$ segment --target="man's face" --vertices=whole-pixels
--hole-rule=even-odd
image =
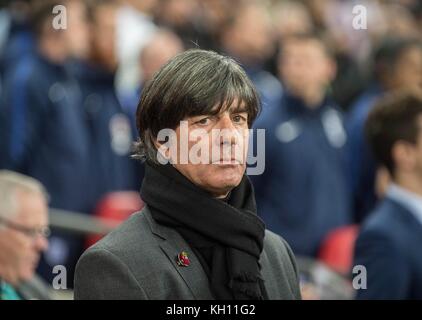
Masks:
[[[319,41],[310,39],[302,40],[292,39],[286,41],[282,49],[282,54],[279,60],[279,72],[284,84],[291,92],[301,96],[304,91],[319,91],[324,90],[333,78],[335,73],[335,68],[332,61],[326,53],[322,45]]]
[[[65,40],[68,46],[71,56],[84,59],[88,57],[90,44],[89,41],[89,25],[87,20],[85,17],[85,9],[84,5],[83,0],[74,0],[67,3],[67,10],[68,14],[67,19],[67,28],[65,32],[66,39]]]
[[[229,49],[231,51],[241,59],[243,63],[250,64],[260,63],[268,58],[274,52],[273,37],[273,31],[270,19],[269,18],[264,9],[254,5],[251,5],[244,8],[242,8],[236,22],[225,36],[226,45]]]
[[[160,34],[147,45],[144,49],[141,55],[140,62],[142,70],[144,82],[149,81],[158,70],[166,63],[172,58],[178,54],[183,51],[183,46],[182,42],[178,39],[176,35],[168,34]]]
[[[47,249],[48,245],[47,239],[41,235],[31,236],[21,231],[9,226],[4,226],[0,233],[0,246],[5,256],[7,268],[2,269],[4,279],[12,284],[17,284],[22,281],[30,280],[33,276],[40,259],[40,254]],[[48,209],[45,197],[41,194],[24,192],[18,192],[18,201],[19,205],[17,213],[8,220],[15,225],[29,229],[39,229],[48,226]]]
[[[249,138],[248,123],[248,114],[243,107],[238,108],[232,107],[216,115],[208,115],[198,116],[187,118],[187,126],[179,126],[176,130],[178,144],[177,155],[170,154],[170,158],[174,160],[174,167],[192,182],[196,185],[209,192],[215,197],[223,197],[227,195],[229,191],[238,185],[241,181],[246,168],[246,158]],[[188,164],[183,164],[180,157],[183,156],[180,142],[187,133],[189,135],[188,150],[190,151]],[[194,162],[191,156],[193,150],[200,150],[194,154],[207,161]],[[200,134],[195,137],[195,132]]]
[[[417,87],[422,88],[422,50],[418,47],[411,47],[403,52],[399,60],[394,68],[394,73],[392,76],[394,82],[397,89],[409,87]]]

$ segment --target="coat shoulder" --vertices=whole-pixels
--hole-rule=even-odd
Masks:
[[[301,299],[301,296],[299,284],[299,273],[294,255],[288,243],[280,236],[266,229],[264,241],[264,248],[263,253],[269,260],[261,259],[262,266],[264,270],[264,274],[268,274],[268,277],[271,278],[273,283],[277,283],[278,289],[284,287],[290,292],[289,297],[295,299]],[[286,296],[285,290],[281,294],[282,298]],[[280,294],[275,294],[276,298]]]
[[[75,274],[75,299],[149,299],[145,279],[158,263],[157,262],[162,260],[160,253],[159,246],[150,226],[148,219],[143,210],[134,214],[128,219],[83,253],[77,264]]]
[[[135,243],[137,247],[148,245],[155,241],[153,234],[144,210],[143,210],[133,214],[125,221],[115,229],[109,233],[86,251],[101,249],[109,251],[118,256],[122,251],[126,251],[134,246]]]
[[[280,236],[272,232],[273,231],[266,230],[265,232],[264,245],[264,249],[267,253],[268,254],[273,255],[282,259],[292,260],[293,259],[294,261],[294,256],[292,251],[290,247],[286,241]]]
[[[153,270],[153,265],[162,260],[162,251],[160,247],[158,239],[154,234],[146,213],[144,210],[133,214],[132,216],[92,246],[85,251],[79,260],[78,266],[83,259],[100,253],[104,255],[106,254],[114,259],[117,259],[120,263],[133,272],[134,276],[138,277],[140,273],[148,269]]]

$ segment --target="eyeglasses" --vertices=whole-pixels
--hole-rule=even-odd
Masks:
[[[12,229],[20,232],[33,239],[37,238],[39,236],[43,236],[41,237],[47,238],[51,235],[51,231],[49,227],[33,228],[26,227],[16,223],[4,218],[0,217],[0,224]]]

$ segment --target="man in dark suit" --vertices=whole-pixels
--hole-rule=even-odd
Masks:
[[[356,244],[355,255],[355,265],[366,267],[366,288],[357,290],[357,299],[422,299],[422,251],[420,247],[422,240],[422,93],[418,91],[409,91],[397,93],[381,100],[369,116],[366,126],[367,136],[375,157],[381,164],[387,168],[391,176],[392,183],[388,189],[385,198],[372,213],[363,225]]]
[[[292,251],[282,238],[266,230],[264,224],[257,214],[253,189],[245,170],[249,130],[259,110],[259,97],[254,87],[240,66],[231,59],[209,51],[191,50],[178,55],[165,65],[144,88],[137,112],[137,125],[140,138],[136,154],[146,161],[141,196],[146,204],[144,210],[136,214],[84,253],[77,265],[75,279],[75,299],[220,299],[234,300],[279,299],[301,299],[297,269]]]

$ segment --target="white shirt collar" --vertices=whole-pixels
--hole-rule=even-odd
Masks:
[[[415,215],[418,220],[422,223],[422,196],[407,190],[393,183],[388,189],[387,193],[387,197],[399,203],[407,209],[413,214]]]

